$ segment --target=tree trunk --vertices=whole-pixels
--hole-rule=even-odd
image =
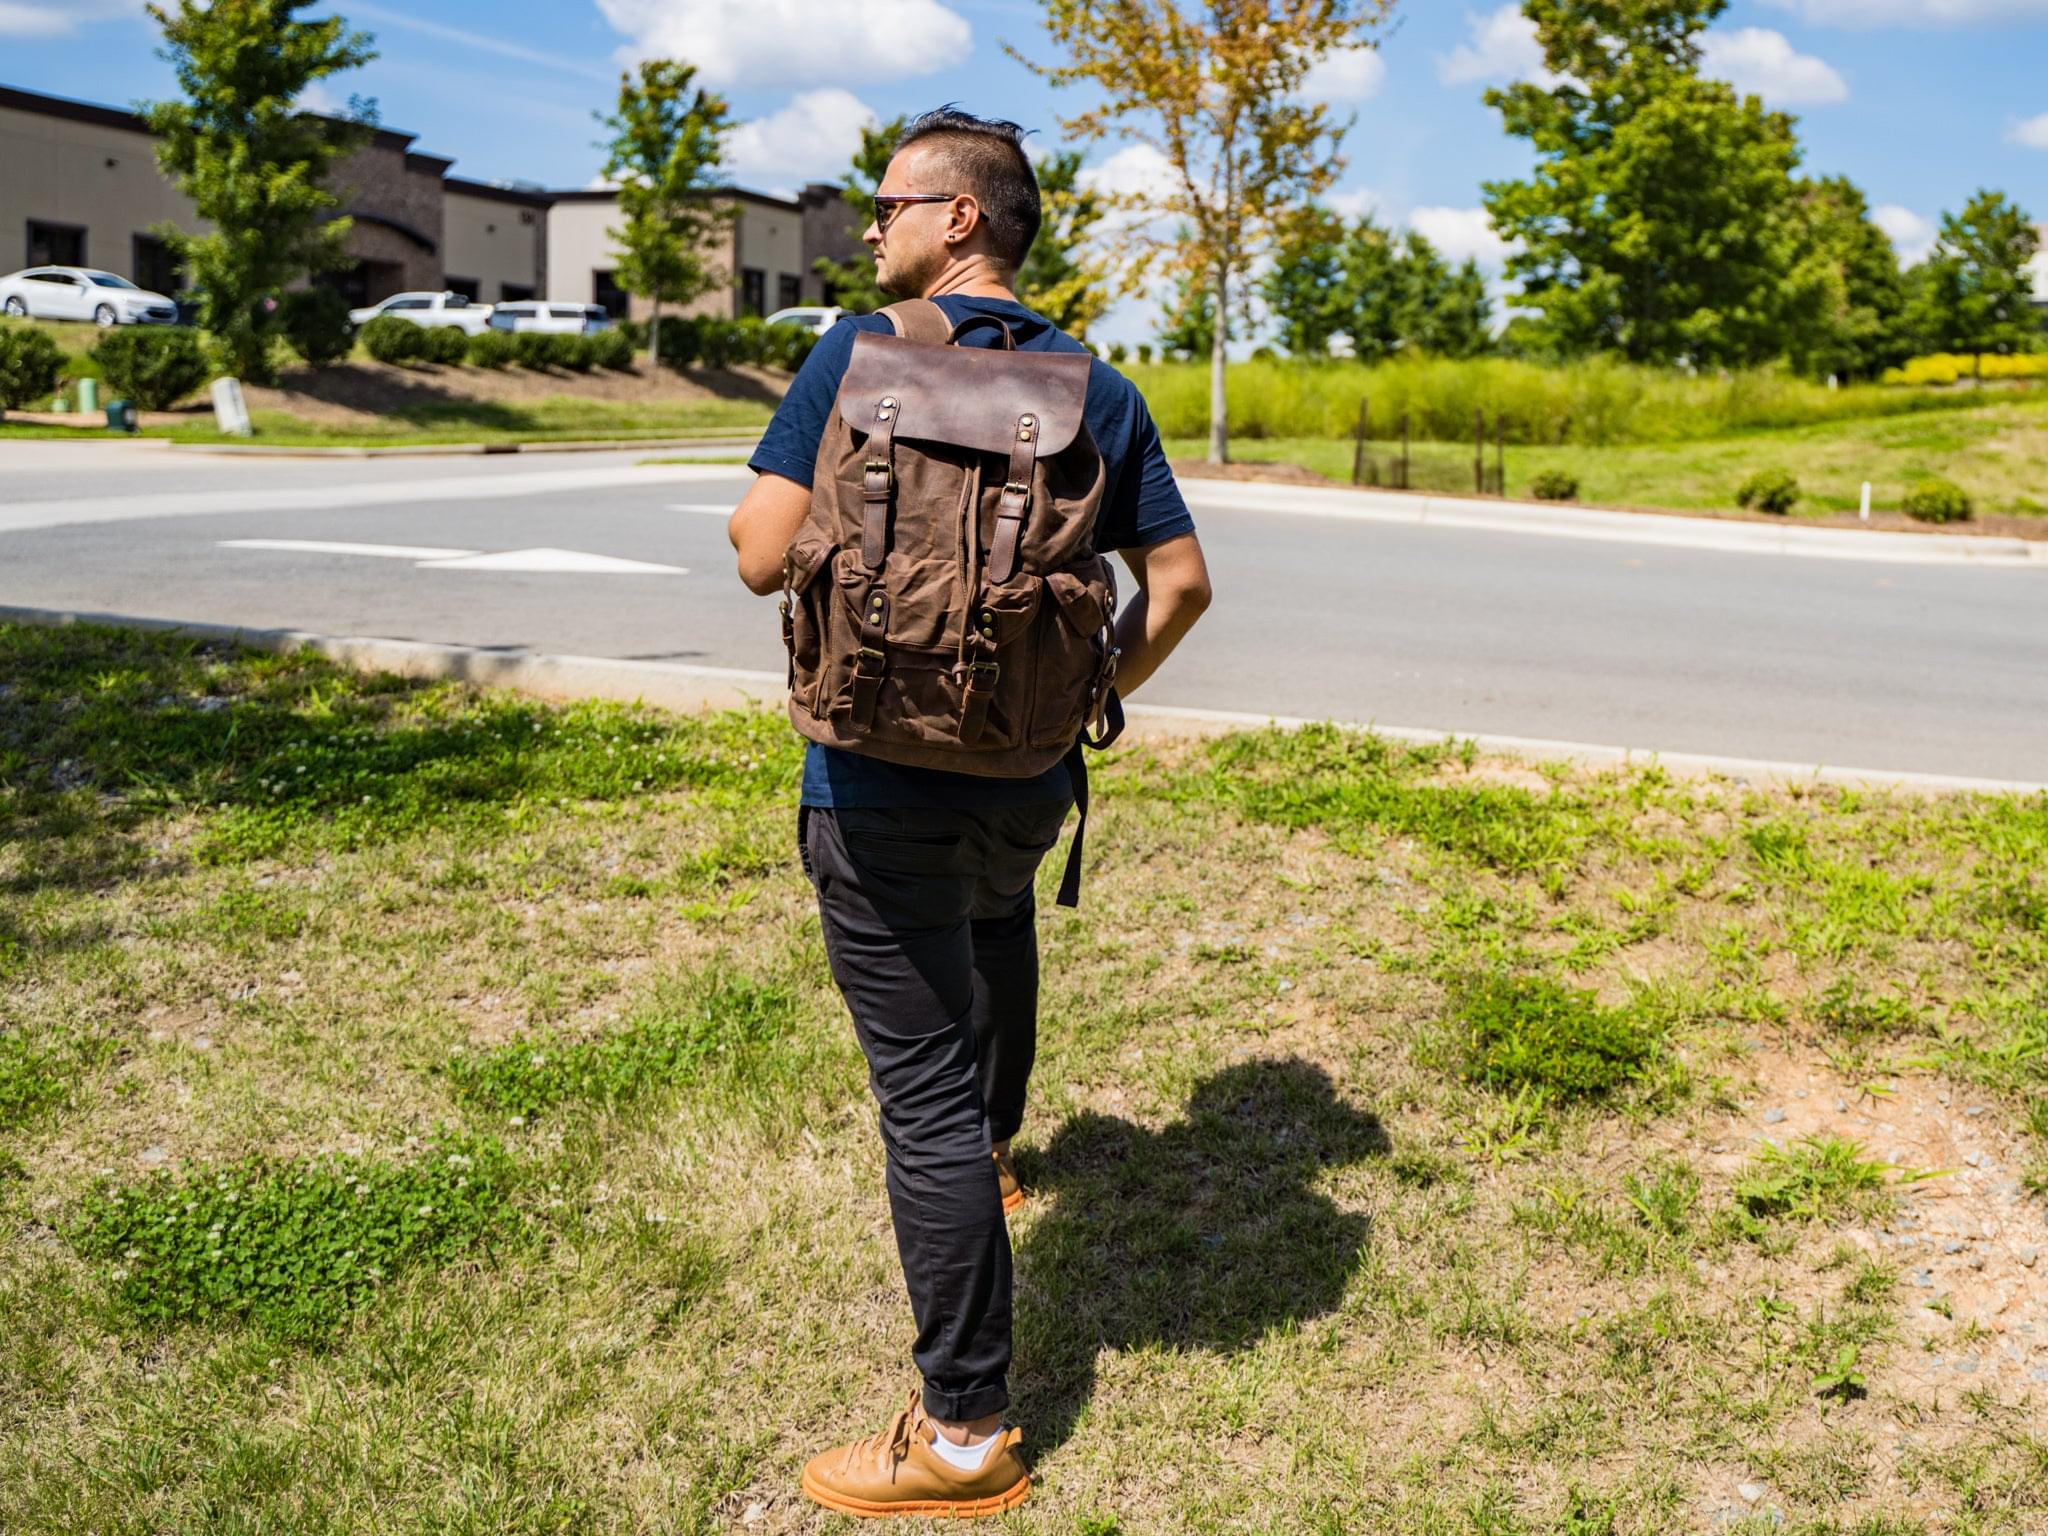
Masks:
[[[1227,397],[1225,377],[1228,303],[1228,269],[1220,261],[1215,269],[1214,302],[1210,364],[1210,423],[1208,462],[1220,465],[1228,463]]]
[[[658,368],[660,360],[659,327],[661,315],[660,301],[657,295],[653,300],[652,315],[649,327],[649,353],[650,369]]]

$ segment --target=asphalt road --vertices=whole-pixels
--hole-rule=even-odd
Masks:
[[[1873,564],[1375,523],[1230,508],[1229,488],[1207,483],[1193,493],[1219,600],[1141,700],[1154,703],[1844,766],[2032,780],[2048,779],[2048,570]],[[638,467],[638,454],[354,461],[220,460],[127,447],[0,445],[0,603],[594,656],[778,671],[782,660],[772,602],[749,596],[733,577],[722,517],[749,481],[744,469]],[[679,570],[497,569],[486,556],[559,549]],[[247,539],[391,546],[386,555],[227,545]],[[529,552],[513,564],[588,565]]]

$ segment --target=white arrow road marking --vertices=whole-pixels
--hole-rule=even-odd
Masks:
[[[220,540],[219,547],[309,553],[319,553],[410,560],[420,569],[502,572],[598,574],[616,575],[687,574],[687,568],[549,547],[540,547],[493,553],[466,549],[283,539]]]
[[[470,554],[452,558],[419,562],[422,569],[441,570],[610,574],[687,574],[687,568],[555,548],[542,547],[489,554]]]
[[[219,547],[349,555],[422,561],[448,560],[474,555],[477,551],[468,549],[304,540],[258,538],[222,541]]]

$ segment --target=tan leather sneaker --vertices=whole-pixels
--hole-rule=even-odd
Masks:
[[[1021,1457],[1021,1429],[1006,1425],[976,1471],[964,1472],[943,1459],[930,1445],[937,1432],[922,1408],[920,1391],[913,1389],[908,1403],[879,1434],[820,1454],[807,1464],[802,1475],[802,1490],[814,1501],[830,1509],[860,1517],[916,1516],[950,1518],[1000,1514],[1021,1504],[1030,1492],[1030,1481]]]
[[[1006,1151],[997,1151],[993,1154],[996,1165],[1003,1211],[1006,1216],[1012,1213],[1024,1203],[1025,1196],[1017,1176],[1013,1154]]]

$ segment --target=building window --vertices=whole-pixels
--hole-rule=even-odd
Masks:
[[[168,244],[155,236],[139,233],[133,236],[131,279],[141,288],[167,295],[175,294],[185,287],[183,271]]]
[[[761,316],[765,314],[766,274],[761,269],[744,268],[741,275],[741,313],[745,315]]]
[[[781,274],[778,278],[778,308],[790,308],[801,304],[801,277],[789,274]]]
[[[481,285],[478,279],[444,275],[444,286],[446,290],[460,295],[472,303],[479,302],[481,293]]]
[[[86,261],[86,229],[82,227],[31,220],[27,222],[27,259],[25,265],[31,267],[54,265],[69,266],[84,266]]]
[[[609,270],[594,270],[592,274],[592,299],[612,320],[623,320],[629,316],[630,296],[616,282],[614,272]]]
[[[532,300],[535,296],[535,288],[531,285],[500,282],[500,302],[520,302]]]

